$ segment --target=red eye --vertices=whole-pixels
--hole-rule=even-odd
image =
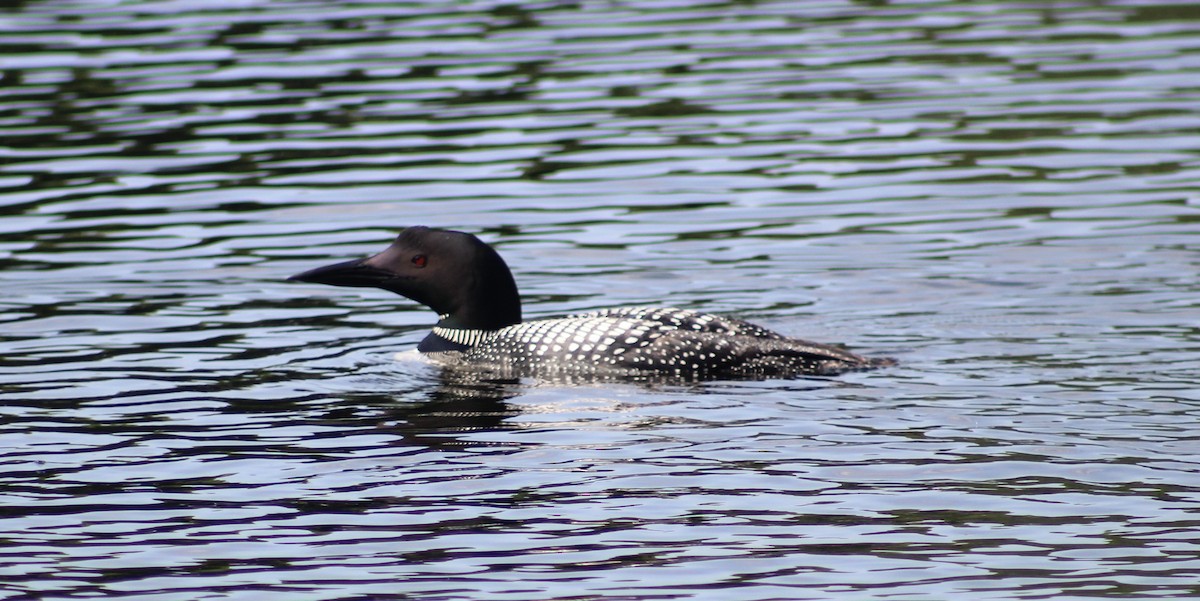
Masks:
[[[412,257],[411,261],[415,266],[419,268],[425,268],[427,261],[426,255],[416,255]]]

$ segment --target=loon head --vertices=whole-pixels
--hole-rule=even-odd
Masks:
[[[519,294],[509,269],[501,257],[489,246],[469,233],[417,226],[404,229],[388,248],[373,256],[320,267],[292,276],[287,279],[338,286],[383,288],[430,307],[442,317],[439,325],[450,328],[493,330],[521,322]]]

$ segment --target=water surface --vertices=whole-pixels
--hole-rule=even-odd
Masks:
[[[133,0],[117,3],[15,2],[0,17],[0,426],[0,598],[285,599],[907,599],[1184,598],[1200,595],[1197,361],[1200,357],[1200,11],[1177,2],[653,2],[594,3],[246,2],[229,5]],[[303,269],[380,250],[400,227],[419,224],[468,230],[495,244],[515,271],[529,318],[628,304],[663,304],[738,315],[789,334],[901,359],[901,367],[824,379],[700,383],[483,381],[455,377],[392,354],[415,346],[436,317],[383,291],[322,287],[283,281]]]

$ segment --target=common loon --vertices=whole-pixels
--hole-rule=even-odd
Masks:
[[[427,306],[439,314],[439,320],[417,349],[441,364],[479,366],[513,375],[564,374],[625,375],[653,374],[716,378],[724,376],[747,377],[791,377],[829,374],[895,364],[891,359],[868,358],[830,346],[787,337],[745,321],[684,309],[648,306],[614,308],[522,323],[520,295],[508,266],[494,249],[469,233],[418,226],[405,228],[386,250],[371,257],[333,264],[303,272],[288,279],[339,286],[383,288]]]

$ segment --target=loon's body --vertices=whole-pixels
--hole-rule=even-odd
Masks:
[[[403,295],[435,310],[441,319],[417,349],[440,363],[482,367],[513,375],[566,374],[673,374],[693,376],[791,377],[803,375],[825,375],[892,364],[890,359],[871,359],[830,346],[787,337],[741,320],[670,307],[623,307],[529,322],[521,322],[519,293],[507,265],[492,248],[468,233],[411,226],[403,231],[388,249],[374,256],[313,269],[289,279],[334,285],[378,287]]]

